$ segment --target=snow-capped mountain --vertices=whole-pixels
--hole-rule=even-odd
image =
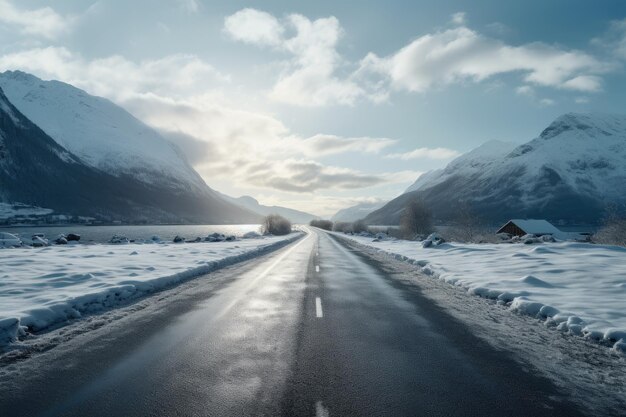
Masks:
[[[601,219],[608,204],[626,204],[626,115],[575,114],[571,113],[559,117],[536,138],[509,151],[507,145],[490,143],[452,161],[445,169],[429,173],[410,187],[411,191],[393,200],[384,207],[371,214],[366,220],[371,223],[398,222],[402,210],[411,199],[420,198],[432,207],[436,217],[442,220],[454,219],[456,204],[461,201],[470,204],[479,215],[492,222],[502,221],[511,218],[543,218],[571,223],[595,223]]]
[[[8,71],[0,74],[0,86],[9,100],[18,110],[55,140],[59,145],[78,157],[84,164],[116,176],[130,175],[143,182],[199,191],[206,188],[204,182],[185,160],[180,151],[171,143],[162,138],[158,133],[135,118],[128,112],[106,99],[89,95],[84,91],[65,83],[57,81],[44,81],[32,75],[19,71]]]
[[[54,138],[23,114],[0,89],[0,202],[38,207],[50,210],[57,214],[95,217],[104,220],[119,220],[133,222],[253,223],[259,221],[259,215],[222,199],[217,193],[211,190],[171,145],[146,126],[110,102],[89,95],[66,84],[53,82],[48,83],[23,73],[13,72],[0,75],[1,84],[9,88],[27,110],[43,121],[59,138]],[[105,144],[109,133],[114,138],[110,147]],[[34,89],[24,94],[24,84]],[[81,157],[71,149],[83,152]],[[126,150],[133,157],[127,159]],[[97,154],[105,151],[106,157]],[[63,133],[65,125],[69,134]]]
[[[330,218],[334,222],[353,222],[364,218],[372,212],[380,208],[387,203],[383,201],[378,202],[365,202],[357,204],[353,206],[342,209],[338,211]]]
[[[450,162],[446,168],[429,171],[420,176],[414,183],[405,190],[405,193],[417,190],[425,186],[430,187],[446,180],[451,176],[460,174],[470,176],[485,170],[487,166],[500,158],[504,157],[516,147],[515,143],[493,140],[487,142],[467,153],[462,155]]]
[[[312,220],[319,218],[312,214],[285,207],[277,206],[271,206],[261,205],[257,200],[250,196],[242,196],[237,198],[228,196],[224,194],[220,193],[225,199],[239,206],[256,213],[262,216],[266,216],[272,214],[277,214],[283,216],[291,222],[297,224],[307,224]]]

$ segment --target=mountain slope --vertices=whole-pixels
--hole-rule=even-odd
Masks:
[[[57,81],[44,81],[32,75],[18,71],[7,71],[0,74],[0,85],[6,96],[18,110],[55,140],[61,146],[78,157],[84,164],[116,176],[129,175],[149,184],[159,183],[170,188],[184,188],[195,191],[203,190],[205,184],[199,176],[186,162],[179,150],[172,144],[163,139],[158,133],[135,118],[122,108],[103,98],[92,96],[83,91],[68,84]]]
[[[364,218],[372,212],[380,208],[385,205],[385,202],[365,202],[346,208],[340,210],[332,216],[331,220],[334,222],[353,222]]]
[[[469,153],[453,161],[443,170],[417,182],[409,193],[404,194],[370,215],[366,220],[372,224],[386,222],[397,223],[403,209],[410,200],[418,198],[426,201],[440,221],[454,219],[457,203],[461,201],[469,203],[479,215],[492,222],[498,222],[513,218],[542,218],[569,223],[595,223],[599,221],[607,204],[624,204],[626,200],[624,189],[626,182],[626,115],[567,114],[558,118],[535,139],[514,149],[504,155],[494,152],[485,157],[480,151],[478,160]]]
[[[225,199],[239,206],[258,214],[262,216],[266,216],[270,214],[277,214],[284,217],[293,223],[300,224],[307,224],[312,220],[319,218],[312,214],[280,206],[269,206],[261,205],[255,198],[248,196],[242,196],[237,198],[228,196],[224,194],[220,193]]]
[[[83,163],[82,159],[64,148],[20,112],[9,100],[0,89],[0,203],[19,203],[51,209],[57,213],[95,217],[104,221],[119,220],[134,222],[179,222],[226,223],[255,222],[259,220],[259,216],[214,196],[212,190],[191,192],[184,188],[178,190],[156,183],[147,183],[128,173],[119,172],[114,175]]]

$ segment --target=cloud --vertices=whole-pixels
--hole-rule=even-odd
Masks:
[[[529,96],[533,97],[535,95],[535,91],[532,87],[527,85],[524,85],[517,88],[516,89],[516,93],[519,95],[525,96]]]
[[[598,92],[602,90],[602,81],[600,77],[589,75],[581,75],[568,80],[563,83],[561,87],[567,89],[590,93],[594,92]]]
[[[62,16],[49,7],[28,10],[17,7],[10,0],[0,0],[0,24],[6,25],[19,28],[22,34],[36,36],[51,39],[53,39],[66,32],[67,32],[73,21],[73,18],[66,16]]]
[[[386,155],[387,158],[394,159],[406,160],[419,159],[429,159],[442,160],[449,159],[457,157],[461,155],[458,151],[446,148],[439,147],[437,148],[429,148],[421,147],[405,153],[397,153]]]
[[[228,34],[232,39],[251,44],[277,46],[283,42],[283,33],[285,29],[281,23],[275,17],[268,13],[249,8],[245,8],[226,18],[224,24],[224,32]]]
[[[510,73],[520,73],[524,82],[539,86],[568,89],[588,92],[597,90],[599,79],[597,75],[612,69],[611,65],[600,61],[588,54],[580,51],[569,51],[541,43],[533,43],[515,46],[485,36],[464,26],[459,27],[421,36],[390,56],[380,57],[370,52],[361,62],[361,71],[366,71],[383,76],[394,89],[415,92],[424,92],[433,88],[464,82],[480,82],[495,76]]]
[[[456,12],[458,13],[454,13],[451,17],[451,22],[456,25],[465,25],[467,22],[466,17],[466,13],[464,12]]]
[[[599,37],[592,39],[591,43],[607,51],[615,57],[622,60],[626,60],[626,19],[616,20],[611,22],[607,31]]]
[[[92,60],[87,60],[63,47],[48,47],[44,48],[36,48],[0,56],[0,71],[9,70],[21,70],[30,72],[44,79],[59,79],[87,90],[93,94],[104,96],[120,101],[139,93],[150,92],[167,96],[184,96],[197,92],[199,88],[205,88],[219,83],[228,82],[229,78],[219,72],[213,67],[194,55],[179,54],[166,56],[159,59],[135,62],[118,55]]]
[[[224,30],[232,39],[253,45],[274,47],[277,51],[289,54],[289,58],[281,64],[283,69],[269,95],[272,100],[299,106],[322,106],[335,104],[352,105],[360,98],[368,96],[368,92],[349,76],[341,77],[336,74],[344,63],[336,49],[343,32],[338,20],[334,16],[312,20],[298,14],[292,14],[280,20],[268,13],[250,8],[239,11],[225,19]],[[382,96],[373,96],[374,99],[380,100]]]

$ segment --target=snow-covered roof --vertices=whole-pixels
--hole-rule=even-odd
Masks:
[[[525,232],[529,234],[542,235],[548,234],[555,235],[560,235],[562,232],[548,221],[540,219],[513,219],[509,221],[516,225]]]

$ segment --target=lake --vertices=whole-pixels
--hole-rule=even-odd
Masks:
[[[99,226],[73,225],[45,226],[28,226],[6,227],[0,228],[0,231],[15,234],[24,240],[29,240],[34,233],[44,233],[47,239],[55,239],[61,234],[75,233],[81,236],[80,243],[107,243],[113,235],[121,235],[133,240],[149,240],[153,236],[158,236],[165,241],[171,241],[177,235],[184,237],[189,241],[198,237],[203,238],[212,233],[218,233],[240,237],[244,234],[251,231],[260,232],[261,224],[244,224],[242,225],[121,225]]]

